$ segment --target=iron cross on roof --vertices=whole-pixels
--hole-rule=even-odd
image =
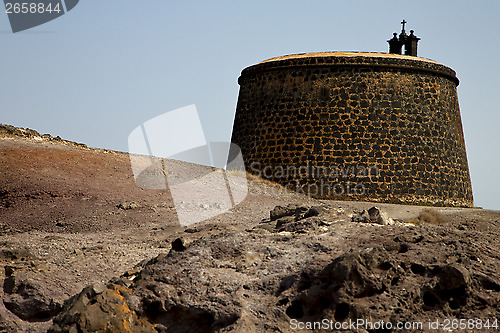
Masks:
[[[414,35],[414,31],[410,29],[410,35],[408,36],[405,31],[405,25],[407,21],[403,19],[402,23],[402,30],[398,38],[397,33],[394,33],[392,39],[388,40],[389,46],[389,53],[394,54],[401,54],[402,49],[403,45],[405,49],[404,55],[417,56],[417,45],[420,38]]]

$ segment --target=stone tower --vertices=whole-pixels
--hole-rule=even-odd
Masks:
[[[414,56],[396,54],[353,52],[326,52],[289,55],[270,59],[244,69],[238,80],[240,88],[232,136],[232,141],[241,147],[247,171],[281,184],[290,190],[305,193],[318,198],[448,206],[473,207],[473,199],[457,93],[458,78],[453,70],[434,61]]]

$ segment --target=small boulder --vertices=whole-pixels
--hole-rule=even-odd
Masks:
[[[279,232],[283,232],[283,231],[287,232],[296,233],[306,233],[315,230],[319,225],[319,220],[313,219],[304,219],[296,221],[292,221],[281,226],[277,231]]]
[[[293,216],[295,221],[297,221],[310,217],[317,216],[320,214],[320,208],[316,207],[308,208],[308,207],[293,205],[291,204],[285,207],[281,206],[277,206],[272,210],[270,212],[270,220],[273,221],[286,217]]]
[[[394,224],[394,220],[388,216],[388,214],[377,207],[371,207],[368,211],[364,210],[352,216],[351,220],[353,222],[370,223],[374,223],[382,225],[390,225]]]
[[[352,216],[351,221],[354,222],[369,223],[371,222],[370,217],[367,211],[365,210],[359,212],[355,212],[356,214]]]
[[[47,331],[50,333],[75,332],[137,332],[150,333],[157,332],[149,321],[145,318],[141,318],[137,313],[135,309],[137,300],[131,295],[131,291],[125,287],[117,285],[110,284],[102,291],[102,286],[98,286],[97,291],[95,286],[85,288],[81,293],[72,297],[65,302],[63,311],[53,319],[53,326]]]
[[[298,220],[306,218],[320,215],[320,208],[316,207],[313,207],[308,209],[303,213],[302,213],[295,218]]]
[[[439,281],[437,287],[441,290],[453,290],[463,288],[467,288],[470,284],[471,280],[469,272],[464,268],[460,266],[456,265],[446,265],[438,268]]]
[[[292,205],[288,205],[287,207],[280,206],[276,206],[273,210],[270,211],[270,217],[271,221],[273,221],[281,218],[287,216],[294,216],[296,212],[296,206]]]
[[[5,293],[5,297],[3,301],[7,309],[23,320],[30,321],[34,321],[47,320],[59,313],[62,307],[62,300],[58,299],[57,295],[53,297],[54,292],[51,288],[36,278],[31,271],[24,271],[17,272],[12,272],[4,281],[3,288]]]
[[[296,221],[294,220],[296,219],[292,216],[286,216],[277,220],[276,225],[276,229],[280,229],[283,226],[288,223]]]
[[[174,251],[181,252],[185,250],[186,250],[185,241],[183,238],[178,238],[171,242],[173,252]]]
[[[377,207],[373,207],[368,210],[369,217],[370,216],[371,223],[375,223],[383,225],[390,225],[394,224],[394,220],[388,216],[388,214]]]

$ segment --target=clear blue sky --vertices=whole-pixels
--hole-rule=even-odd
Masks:
[[[170,1],[82,0],[72,11],[53,21],[25,32],[12,34],[6,14],[0,12],[0,36],[2,48],[0,55],[0,122],[33,129],[96,147],[127,151],[127,136],[136,126],[153,117],[190,104],[196,104],[209,141],[229,141],[238,93],[237,79],[242,69],[261,60],[285,54],[319,51],[387,51],[387,39],[400,30],[400,20],[408,20],[407,30],[413,29],[420,38],[419,55],[452,67],[461,81],[458,89],[470,169],[476,206],[500,210],[500,116],[498,99],[500,95],[500,47],[497,28],[500,11],[500,1],[289,1]]]

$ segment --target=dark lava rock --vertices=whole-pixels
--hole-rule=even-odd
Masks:
[[[48,320],[59,312],[62,307],[62,303],[52,297],[53,292],[43,282],[35,280],[29,271],[14,271],[10,269],[5,269],[10,275],[5,278],[3,288],[5,295],[4,303],[6,308],[23,320],[32,321],[39,321]]]
[[[271,221],[277,220],[275,228],[280,232],[283,231],[302,233],[315,228],[318,224],[318,221],[305,221],[306,219],[320,215],[321,208],[317,207],[313,207],[311,208],[293,205],[288,205],[287,207],[277,206],[272,210],[270,212],[270,217]]]
[[[280,218],[287,216],[295,216],[296,210],[296,206],[290,205],[286,207],[280,206],[276,206],[274,209],[270,211],[270,217],[271,221],[274,221]]]
[[[54,324],[50,332],[67,332],[73,327],[84,332],[102,331],[150,332],[290,332],[290,319],[304,321],[319,321],[325,318],[339,321],[363,319],[409,322],[415,320],[426,322],[442,318],[465,318],[498,317],[500,313],[500,286],[492,271],[498,270],[498,257],[469,245],[475,235],[463,235],[455,229],[439,225],[417,225],[396,224],[388,228],[375,228],[346,221],[321,225],[321,213],[316,214],[309,207],[276,207],[271,214],[275,221],[282,221],[279,229],[265,230],[261,233],[252,228],[205,233],[200,225],[199,238],[181,247],[182,241],[174,241],[173,248],[179,249],[142,262],[119,278],[114,279],[104,288],[86,289],[66,302],[63,309],[53,320]],[[464,261],[461,257],[478,258],[482,261]],[[255,224],[273,225],[269,221]],[[464,256],[455,256],[459,250]]]
[[[172,242],[171,246],[173,251],[177,251],[180,252],[186,250],[185,243],[185,242],[183,238],[178,238],[173,241]]]
[[[286,224],[295,221],[295,217],[291,216],[286,216],[277,220],[276,225],[276,229],[280,229],[282,227]]]
[[[304,274],[298,284],[299,288],[302,292],[295,298],[287,308],[286,312],[289,317],[298,319],[305,318],[319,318],[323,316],[325,311],[330,311],[336,320],[342,320],[354,316],[355,308],[350,303],[354,303],[354,299],[359,299],[367,297],[372,297],[385,292],[387,286],[397,273],[385,249],[375,247],[363,249],[363,250],[344,254],[334,259],[331,263],[327,265],[317,274]]]
[[[359,212],[355,212],[356,214],[352,216],[352,222],[371,223],[370,216],[366,210],[363,210]]]
[[[437,273],[439,277],[438,288],[441,290],[452,290],[462,288],[467,288],[470,284],[471,281],[469,272],[464,268],[460,266],[456,265],[445,265],[437,268]]]
[[[383,284],[382,273],[386,271],[392,266],[386,251],[379,248],[368,248],[356,253],[347,253],[337,258],[321,272],[320,277],[326,283],[341,285],[347,290],[347,292],[355,297],[362,297],[365,295],[372,295],[376,293],[380,293],[383,289]]]
[[[389,225],[394,224],[394,221],[388,215],[388,214],[377,207],[373,207],[368,210],[368,212],[371,222],[383,225]]]
[[[278,232],[287,231],[285,232],[300,233],[306,233],[316,229],[320,224],[321,223],[319,220],[306,218],[304,219],[298,220],[285,223],[277,223],[276,227],[278,230]],[[277,222],[281,221],[283,220],[277,220],[279,221]]]
[[[320,213],[320,208],[316,207],[308,208],[308,207],[293,205],[289,205],[285,207],[281,206],[277,206],[272,210],[270,212],[270,220],[273,221],[286,217],[294,217],[295,221],[314,216],[318,216]]]
[[[394,224],[393,219],[389,217],[387,213],[381,210],[377,207],[371,207],[368,211],[364,210],[361,211],[352,216],[352,222],[373,223],[384,225],[389,225]]]
[[[469,273],[465,268],[458,265],[445,265],[435,267],[430,273],[430,275],[436,278],[433,282],[432,279],[429,284],[423,286],[422,290],[423,308],[425,310],[440,309],[447,307],[453,310],[459,309],[467,304],[469,297],[469,290],[472,281]]]

